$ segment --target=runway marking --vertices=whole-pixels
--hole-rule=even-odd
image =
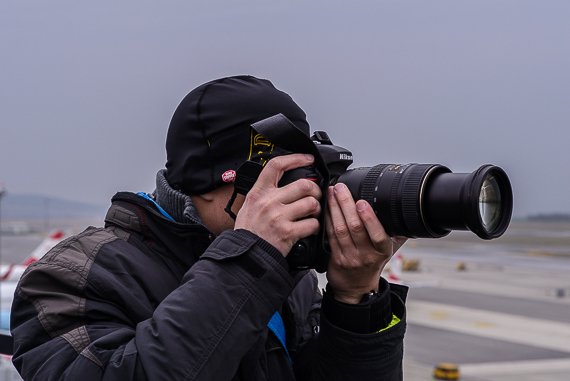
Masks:
[[[437,320],[443,320],[449,318],[449,314],[447,311],[441,310],[438,310],[430,312],[429,317],[430,319]]]
[[[473,326],[481,328],[494,327],[495,325],[494,323],[486,322],[482,322],[476,321],[478,322],[471,322],[470,324]]]
[[[548,320],[520,316],[483,310],[429,302],[413,300],[407,302],[407,318],[409,323],[440,329],[452,331],[538,347],[566,352],[570,352],[570,324]]]
[[[553,257],[554,255],[554,253],[549,251],[537,250],[529,250],[526,252],[530,255],[536,256]]]
[[[481,377],[488,376],[511,375],[519,375],[531,373],[547,373],[568,372],[570,375],[570,359],[550,359],[546,360],[534,360],[503,362],[496,362],[460,365],[460,371],[463,376],[474,376]]]

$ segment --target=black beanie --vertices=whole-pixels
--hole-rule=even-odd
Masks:
[[[232,181],[236,171],[252,154],[253,134],[249,125],[277,114],[282,113],[309,136],[309,126],[304,112],[292,99],[288,94],[276,89],[270,81],[249,76],[236,76],[215,80],[202,85],[191,91],[181,102],[174,114],[169,127],[166,144],[167,157],[166,168],[166,179],[173,188],[178,189],[187,194],[203,194]]]

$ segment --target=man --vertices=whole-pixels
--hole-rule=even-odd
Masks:
[[[405,239],[388,238],[370,206],[362,200],[355,203],[345,185],[338,184],[328,190],[327,228],[332,254],[327,273],[328,285],[324,297],[318,292],[316,276],[310,271],[290,272],[285,258],[297,240],[318,233],[321,191],[313,181],[299,180],[282,187],[277,186],[283,172],[312,164],[315,158],[306,154],[279,155],[279,150],[249,127],[254,123],[281,112],[307,135],[310,130],[304,113],[288,95],[276,89],[270,82],[245,75],[214,80],[191,91],[177,108],[168,131],[166,169],[158,172],[156,189],[152,195],[117,192],[105,220],[105,228],[90,228],[58,245],[41,260],[31,265],[20,281],[13,304],[11,325],[15,343],[14,363],[24,379],[119,380],[329,380],[402,379],[402,344],[405,328],[404,304],[405,290],[380,278],[382,268]],[[237,216],[235,222],[223,211],[233,191],[233,173],[247,159],[266,165],[246,198],[239,194],[231,209]]]

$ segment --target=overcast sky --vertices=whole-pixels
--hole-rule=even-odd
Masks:
[[[153,191],[155,173],[164,166],[166,130],[175,107],[191,89],[209,80],[229,75],[248,74],[270,79],[277,87],[289,93],[306,112],[312,129],[328,131],[334,143],[353,150],[356,164],[399,163],[442,163],[456,172],[470,172],[486,162],[502,166],[512,179],[515,197],[514,216],[548,212],[570,212],[570,1],[306,1],[169,1],[98,1],[94,2],[5,0],[0,5],[0,180],[11,193],[34,193],[105,205],[117,190]]]

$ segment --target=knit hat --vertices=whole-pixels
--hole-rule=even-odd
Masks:
[[[302,131],[309,135],[309,126],[304,112],[292,99],[288,94],[276,89],[270,81],[249,76],[234,76],[215,80],[202,85],[191,91],[181,102],[174,114],[169,127],[166,144],[167,157],[166,168],[166,179],[173,188],[178,189],[187,194],[203,194],[230,182],[235,178],[235,171],[247,160],[260,160],[262,163],[277,155],[274,146],[253,130],[251,124],[280,113],[286,116]]]

